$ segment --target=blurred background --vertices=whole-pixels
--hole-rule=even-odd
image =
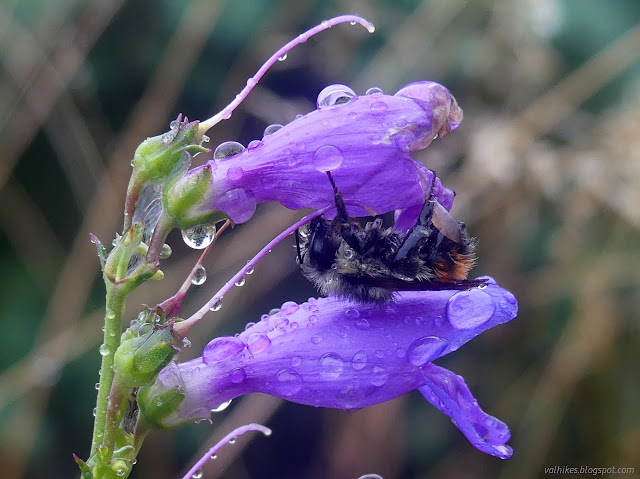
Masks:
[[[262,395],[240,398],[208,422],[148,436],[131,478],[177,478],[204,448],[240,424],[259,421],[276,431],[269,439],[254,434],[226,447],[207,467],[205,478],[354,478],[376,472],[386,478],[542,478],[550,466],[633,467],[640,478],[640,61],[640,3],[636,0],[379,0],[373,1],[225,0],[0,0],[0,424],[0,469],[2,477],[78,477],[71,452],[87,457],[95,403],[104,290],[89,230],[108,244],[122,224],[123,201],[134,149],[145,137],[160,134],[179,113],[203,120],[225,106],[269,55],[288,40],[329,16],[356,12],[377,24],[374,36],[359,27],[340,25],[304,43],[276,65],[233,116],[211,132],[212,146],[229,139],[247,144],[272,123],[286,123],[315,108],[315,96],[328,83],[345,83],[361,94],[374,85],[391,94],[410,81],[432,79],[450,87],[466,115],[458,131],[415,155],[458,193],[453,212],[480,241],[476,275],[490,274],[519,298],[519,318],[483,335],[440,363],[462,375],[485,410],[510,424],[514,457],[505,462],[476,451],[450,421],[415,392],[387,403],[353,413],[300,406]],[[250,321],[287,300],[304,301],[315,292],[299,275],[290,242],[274,250],[242,287],[225,296],[223,309],[194,328],[185,358],[197,356],[210,338],[239,331]],[[206,263],[209,279],[188,298],[185,311],[195,311],[260,247],[303,214],[272,204],[259,206],[252,220],[225,234]],[[175,253],[164,264],[165,280],[142,286],[128,302],[131,319],[143,303],[154,304],[173,293],[198,257],[174,231],[168,241]]]

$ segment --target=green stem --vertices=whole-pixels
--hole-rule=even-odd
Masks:
[[[114,376],[113,366],[114,362],[114,354],[120,343],[121,330],[126,301],[127,291],[111,283],[107,279],[106,284],[106,306],[104,336],[104,341],[101,347],[102,361],[100,372],[100,380],[97,399],[92,442],[91,455],[95,453],[105,436],[106,421],[109,396]]]

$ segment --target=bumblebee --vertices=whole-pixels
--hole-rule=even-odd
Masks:
[[[316,218],[296,232],[297,258],[304,276],[313,283],[323,296],[330,295],[363,303],[376,303],[383,304],[393,301],[394,293],[399,291],[465,289],[481,285],[483,281],[466,279],[475,262],[475,240],[467,234],[465,224],[454,219],[449,213],[433,196],[434,175],[416,224],[406,232],[384,227],[382,219],[377,218],[362,227],[358,221],[348,216],[344,201],[335,184],[330,172],[326,172],[333,189],[337,213],[334,219]]]

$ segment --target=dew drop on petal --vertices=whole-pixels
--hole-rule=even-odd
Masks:
[[[439,357],[448,344],[448,341],[435,336],[426,336],[415,341],[410,345],[407,351],[407,359],[413,366],[421,366]]]
[[[267,335],[263,333],[254,333],[249,336],[247,343],[249,352],[253,354],[257,354],[264,351],[271,345],[271,341]]]
[[[250,275],[254,273],[254,267],[250,267],[246,272],[246,275]]]
[[[312,325],[317,323],[318,319],[318,316],[314,315],[310,315],[308,319],[309,323],[310,324]]]
[[[263,137],[264,136],[268,136],[274,133],[283,128],[283,125],[279,124],[271,124],[265,128]]]
[[[284,396],[290,396],[296,394],[302,388],[303,380],[301,376],[295,371],[291,369],[283,369],[278,372],[276,376],[275,389]]]
[[[383,112],[387,110],[388,109],[388,105],[383,101],[374,101],[370,106],[370,110],[372,111]]]
[[[244,176],[244,170],[239,166],[233,166],[227,170],[227,179],[231,182],[237,182],[241,180]]]
[[[296,303],[292,301],[288,301],[281,305],[281,311],[282,313],[287,315],[291,314],[300,309],[300,306]]]
[[[193,276],[191,281],[193,285],[201,285],[206,281],[207,275],[206,270],[203,265],[198,265]]]
[[[365,95],[381,94],[383,93],[382,89],[381,89],[377,87],[372,87],[368,89],[367,89],[365,93]]]
[[[99,347],[99,351],[100,355],[105,356],[109,354],[110,352],[110,351],[109,347],[105,344],[104,343]]]
[[[218,406],[212,409],[211,410],[212,413],[215,413],[223,411],[230,405],[232,401],[230,400],[227,401],[222,403]]]
[[[335,84],[325,87],[319,94],[317,100],[317,107],[320,108],[329,107],[344,104],[349,102],[356,97],[355,92],[347,86],[339,84]]]
[[[228,336],[216,338],[209,342],[202,352],[203,363],[210,364],[222,361],[230,358],[241,352],[245,347],[244,343],[237,338]]]
[[[211,306],[210,311],[215,312],[219,311],[222,307],[222,302],[223,301],[219,300],[218,301],[214,303],[212,307]]]
[[[247,150],[252,151],[253,151],[263,146],[265,144],[260,140],[252,140],[247,146]]]
[[[291,360],[291,364],[293,367],[297,367],[301,365],[302,359],[298,356],[294,356]]]
[[[314,344],[319,344],[322,340],[323,339],[321,335],[319,334],[314,334],[311,338],[311,342]]]
[[[363,318],[361,318],[356,321],[356,328],[362,330],[364,330],[369,329],[370,325],[367,319]]]
[[[365,351],[361,350],[357,352],[356,352],[351,360],[351,365],[354,370],[360,370],[364,368],[366,364],[367,360],[367,356]]]
[[[186,245],[194,249],[204,249],[211,244],[215,235],[216,231],[215,225],[196,225],[196,226],[183,230],[182,231],[182,237]]]
[[[375,386],[382,386],[388,381],[389,373],[381,366],[378,365],[373,367],[371,378],[370,377],[371,383]]]
[[[228,141],[222,143],[215,149],[213,157],[214,159],[219,160],[225,159],[236,155],[243,152],[245,148],[241,143],[233,141]]]
[[[115,318],[115,312],[112,310],[108,308],[107,308],[105,312],[105,317],[110,320]]]
[[[235,282],[235,286],[240,287],[244,286],[245,282],[245,278],[243,277],[237,281]]]
[[[491,318],[495,311],[495,305],[491,296],[479,289],[470,289],[472,290],[458,292],[450,298],[447,307],[447,316],[450,323],[455,329],[468,329],[477,327],[485,323]]]
[[[238,384],[242,382],[246,379],[246,373],[243,368],[234,368],[230,373],[230,381],[235,384]]]
[[[348,319],[352,320],[357,319],[360,317],[360,313],[357,309],[353,308],[348,308],[350,309],[346,309],[344,314],[346,319]]]
[[[192,476],[192,479],[202,479],[203,475],[203,471],[199,469],[195,471]]]
[[[344,158],[343,154],[340,149],[332,145],[326,145],[317,149],[313,157],[313,165],[315,169],[323,173],[334,170],[341,166]]]
[[[281,62],[286,60],[287,58],[287,53],[284,53],[282,56],[278,57],[278,61],[280,61]]]
[[[338,378],[341,374],[343,370],[343,362],[341,358],[338,354],[334,353],[327,353],[322,356],[319,362],[320,366],[320,372],[322,376],[327,379],[334,379]]]
[[[315,304],[311,304],[309,307],[309,311],[316,313],[319,312],[319,307]]]

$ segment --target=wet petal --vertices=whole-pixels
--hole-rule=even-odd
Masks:
[[[518,309],[511,294],[487,278],[489,284],[482,289],[474,288],[471,297],[467,291],[421,291],[399,293],[396,302],[383,306],[358,304],[331,298],[312,299],[300,305],[292,302],[285,303],[279,312],[263,318],[235,337],[216,338],[207,345],[201,358],[168,367],[160,374],[151,397],[160,395],[168,389],[177,388],[186,394],[177,411],[162,421],[166,425],[174,425],[208,416],[210,410],[235,397],[252,392],[262,392],[303,404],[344,409],[356,409],[386,401],[429,383],[423,371],[430,362],[455,350],[483,331],[513,319]],[[460,306],[469,309],[470,299],[479,305],[472,321],[460,323]]]
[[[369,211],[354,201],[379,213],[422,206],[432,174],[408,155],[412,152],[426,147],[437,137],[441,137],[456,127],[461,117],[461,111],[446,88],[433,82],[422,82],[407,86],[394,96],[377,93],[362,96],[340,97],[340,102],[317,109],[259,140],[254,140],[243,150],[236,147],[234,155],[207,163],[212,170],[211,188],[200,209],[224,211],[236,224],[248,220],[259,202],[276,201],[291,209],[320,208],[333,203],[333,193],[325,171],[331,171],[337,185],[347,203],[348,212],[354,216],[370,215]],[[451,191],[441,187],[436,192],[443,205],[450,203]],[[450,115],[452,104],[457,110]]]
[[[489,415],[482,410],[468,388],[463,378],[444,368],[432,364],[428,364],[421,368],[427,383],[418,388],[428,401],[441,411],[452,418],[454,423],[474,446],[481,451],[504,459],[509,458],[513,452],[512,448],[505,445],[510,438],[510,433],[506,424],[494,417]]]

